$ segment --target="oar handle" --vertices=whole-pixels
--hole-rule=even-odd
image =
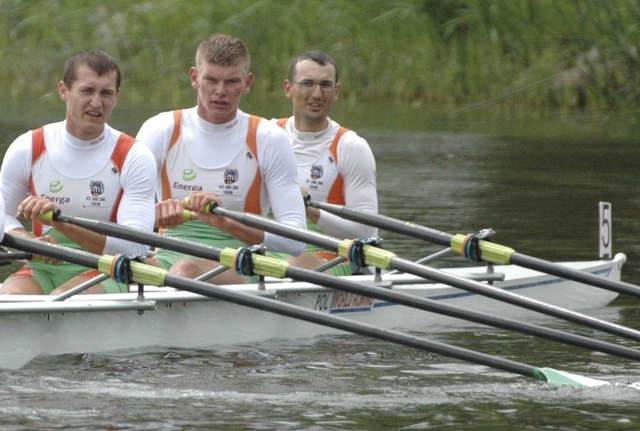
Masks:
[[[207,213],[214,214],[216,209],[219,205],[217,202],[213,201],[204,206],[204,212]],[[185,197],[183,200],[183,205],[188,208],[190,208],[190,206],[189,197]]]
[[[37,218],[41,221],[50,223],[51,221],[55,221],[60,213],[60,210],[56,209],[57,210],[50,210],[44,213],[40,214],[39,214]]]

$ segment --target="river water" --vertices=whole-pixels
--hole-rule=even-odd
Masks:
[[[614,384],[598,389],[559,388],[500,371],[357,336],[332,336],[293,342],[266,340],[262,343],[205,350],[162,349],[101,354],[80,354],[38,358],[19,371],[0,370],[0,428],[6,430],[70,429],[147,430],[389,430],[613,430],[639,430],[640,365],[631,361],[491,328],[472,328],[462,331],[422,336],[540,366],[549,366],[607,380]],[[491,226],[496,232],[495,240],[523,253],[551,260],[576,260],[597,258],[598,200],[611,202],[613,209],[613,249],[630,258],[623,270],[623,280],[640,284],[639,199],[636,177],[640,156],[635,140],[567,140],[499,138],[463,133],[363,131],[377,158],[381,213],[453,233],[464,233]],[[587,314],[639,329],[638,299],[622,296],[606,307]],[[418,259],[438,247],[382,231],[385,247],[404,257]],[[631,342],[547,318],[544,325],[631,346]],[[4,143],[19,131],[5,129]]]

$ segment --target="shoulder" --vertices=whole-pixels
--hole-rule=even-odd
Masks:
[[[338,148],[345,150],[356,151],[362,151],[360,150],[370,151],[370,146],[366,139],[361,136],[353,130],[349,129],[334,122],[337,126],[337,133],[339,133],[341,127],[345,129],[345,130],[340,139]]]
[[[4,159],[28,158],[29,159],[31,158],[32,148],[32,140],[33,132],[34,131],[30,130],[23,133],[14,139],[9,146],[4,156]]]
[[[149,162],[154,162],[154,158],[153,154],[149,148],[144,145],[142,145],[139,141],[135,140],[131,146],[128,153],[128,158],[139,160],[144,163]]]
[[[286,146],[290,147],[290,139],[284,129],[278,125],[275,121],[262,118],[258,126],[257,133],[257,139],[258,145],[265,145],[278,147],[281,146]]]
[[[136,140],[130,147],[126,155],[122,166],[123,180],[126,184],[132,177],[136,183],[147,182],[155,182],[156,170],[156,160],[151,150],[146,146],[140,143]]]
[[[283,129],[286,129],[289,122],[292,117],[283,117],[279,118],[272,118],[268,121],[270,122],[277,125],[279,127]]]
[[[144,146],[149,148],[153,154],[157,156],[159,162],[165,152],[166,152],[174,130],[174,116],[173,111],[164,111],[149,118],[143,123],[135,137],[137,142]]]
[[[163,135],[168,132],[172,133],[174,126],[174,111],[167,111],[156,114],[144,121],[135,137],[143,137]]]
[[[353,164],[353,163],[360,164],[375,165],[375,160],[372,149],[366,139],[361,136],[353,130],[347,130],[341,137],[337,149],[338,165]]]

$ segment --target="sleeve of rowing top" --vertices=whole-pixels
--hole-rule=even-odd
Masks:
[[[18,209],[18,205],[30,194],[29,183],[29,179],[31,167],[32,147],[31,143],[32,135],[30,130],[15,139],[10,145],[5,154],[0,171],[0,187],[2,198],[4,202],[4,230],[7,232],[17,228],[25,228],[16,216]]]
[[[4,236],[5,214],[5,211],[4,200],[0,193],[0,242],[3,240]]]
[[[349,208],[360,212],[378,214],[378,204],[376,178],[376,162],[370,147],[366,140],[351,130],[343,135],[337,148],[338,170],[343,177],[344,187],[345,206]],[[371,238],[377,236],[377,228],[354,222],[321,210],[317,225],[327,234],[341,239],[348,238]]]
[[[166,111],[158,114],[146,120],[140,128],[136,136],[136,141],[143,144],[149,148],[155,159],[156,169],[159,171],[164,162],[166,156],[174,127],[173,111]]]
[[[295,228],[306,230],[306,218],[303,200],[297,180],[297,170],[295,158],[289,139],[285,132],[274,123],[267,121],[261,121],[258,130],[257,148],[259,163],[270,206],[274,216],[277,221]],[[305,244],[302,242],[293,240],[267,232],[265,232],[263,244],[270,250],[288,253],[296,256],[302,254]]]
[[[154,157],[146,146],[136,142],[129,151],[123,165],[121,176],[121,183],[123,190],[122,198],[118,207],[117,218],[117,223],[123,225],[149,232],[153,230],[155,218],[155,191],[157,178]],[[104,254],[114,254],[119,253],[137,256],[142,256],[147,254],[149,248],[145,245],[108,236],[104,249]]]

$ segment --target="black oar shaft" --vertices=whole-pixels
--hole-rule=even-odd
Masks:
[[[619,293],[623,293],[635,296],[640,296],[640,288],[632,284],[621,281],[615,281],[604,278],[594,274],[577,270],[559,265],[554,265],[545,260],[515,252],[511,257],[511,263],[542,272],[544,272],[568,279],[591,285]]]
[[[426,298],[414,296],[369,284],[360,285],[344,278],[336,277],[310,270],[289,266],[286,271],[286,275],[292,279],[301,280],[364,296],[368,296],[413,308],[428,311],[499,328],[511,330],[556,341],[635,360],[640,360],[640,351],[635,349],[554,329],[517,321],[461,308]],[[628,328],[622,327],[620,331],[626,333],[623,329],[628,329],[632,333],[636,332]]]
[[[322,203],[311,200],[306,200],[306,205],[322,209],[346,219],[373,226],[386,230],[393,231],[404,234],[408,236],[415,236],[418,231],[420,235],[420,239],[428,240],[437,244],[446,246],[450,246],[453,235],[433,229],[428,228],[408,222],[404,222],[387,216],[356,211],[346,207],[338,205],[326,203]]]
[[[632,359],[640,360],[640,352],[633,349],[560,331],[462,309],[452,305],[375,286],[370,284],[362,285],[346,279],[287,265],[286,276],[300,280],[403,305],[500,328],[518,331],[524,333]],[[221,254],[220,250],[188,241],[162,237],[157,234],[137,230],[116,224],[65,216],[64,221],[76,224],[106,234],[130,240],[135,237],[140,242],[182,251],[204,259],[219,258]],[[243,221],[250,225],[264,229],[268,226],[276,228],[281,235],[294,235],[295,229],[255,215],[240,213],[218,207],[214,211]],[[397,259],[396,264],[401,267],[409,265],[420,270],[436,272],[428,275],[437,278],[446,277],[443,281],[477,284],[480,288],[501,291],[470,280],[458,278],[452,279],[445,273],[433,270],[415,263]],[[634,330],[605,322],[609,325],[608,330],[619,332],[631,338],[640,339],[640,334]],[[312,232],[300,231],[311,242],[316,237],[322,237],[329,249],[335,249],[337,240]],[[598,320],[584,316],[585,321],[592,325],[599,325]],[[570,313],[572,318],[579,319],[580,314]],[[565,317],[559,308],[557,313]],[[415,274],[423,276],[428,274]]]
[[[219,260],[221,250],[193,242],[182,240],[178,238],[167,237],[160,235],[154,235],[139,229],[135,229],[111,223],[107,223],[95,220],[77,217],[67,216],[57,212],[54,216],[55,220],[74,224],[81,227],[107,235],[145,244],[156,247],[165,248],[183,253],[214,260]]]
[[[211,297],[261,310],[286,316],[386,341],[475,363],[481,364],[530,377],[538,378],[535,372],[537,368],[526,364],[439,342],[433,341],[396,331],[382,328],[335,316],[263,297],[249,295],[221,287],[214,286],[176,276],[166,275],[166,285],[199,294],[204,296]]]
[[[439,342],[432,341],[397,331],[385,329],[323,313],[264,297],[252,295],[213,285],[204,282],[166,274],[163,279],[165,285],[212,298],[218,299],[253,308],[326,326],[386,341],[483,365],[537,379],[544,379],[537,367],[511,360]],[[100,256],[25,238],[15,237],[10,234],[6,234],[2,244],[6,246],[94,268],[99,268]]]
[[[548,315],[583,325],[616,335],[635,340],[640,340],[640,332],[634,329],[602,320],[564,308],[559,307],[508,291],[443,272],[435,269],[398,258],[392,258],[392,265],[395,269],[423,277],[445,284],[451,285],[472,292]]]
[[[343,206],[307,200],[306,204],[326,211],[347,219],[377,227],[386,230],[399,233],[423,240],[446,246],[451,246],[451,242],[454,236],[450,234],[419,225],[382,215],[359,212]],[[510,263],[591,285],[616,292],[640,296],[640,287],[633,284],[621,281],[611,280],[591,274],[520,253],[516,252],[510,256]]]
[[[565,320],[580,324],[609,333],[634,340],[640,340],[640,331],[592,317],[576,312],[539,301],[485,284],[453,275],[437,269],[422,265],[394,256],[391,260],[392,268],[485,296]],[[251,226],[320,246],[333,251],[338,251],[341,241],[318,233],[296,229],[256,215],[238,212],[220,207],[215,207],[211,210],[217,214],[226,216]],[[365,295],[376,296],[372,293],[361,293]],[[322,283],[329,283],[325,279]]]
[[[70,249],[62,246],[41,241],[33,240],[17,235],[5,234],[2,244],[7,247],[26,251],[33,254],[57,258],[72,252],[73,259],[73,263],[91,268],[97,268],[99,257],[93,254],[79,250]],[[63,258],[58,260],[67,260]]]

